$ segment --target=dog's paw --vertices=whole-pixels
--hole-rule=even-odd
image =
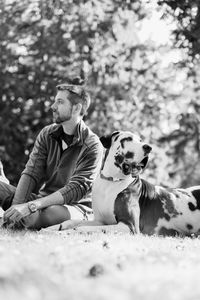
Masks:
[[[60,225],[59,230],[70,230],[70,229],[74,230],[80,225],[82,221],[78,220],[69,220],[62,222]]]

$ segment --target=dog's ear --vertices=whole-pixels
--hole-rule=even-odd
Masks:
[[[102,144],[104,147],[104,148],[109,149],[111,147],[112,141],[113,138],[118,136],[120,132],[118,131],[113,132],[112,134],[100,137],[100,140]]]
[[[142,146],[144,151],[144,156],[145,156],[143,160],[141,162],[142,166],[143,165],[142,167],[143,171],[146,167],[148,162],[149,156],[147,155],[151,152],[152,148],[152,147],[147,144],[145,144]]]
[[[151,152],[152,148],[152,147],[147,144],[144,144],[143,146],[144,154],[145,156],[149,154]]]
[[[148,162],[149,157],[147,156],[143,157],[145,158],[139,163],[142,165],[142,166],[143,171],[146,167]]]

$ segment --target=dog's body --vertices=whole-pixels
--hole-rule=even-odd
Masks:
[[[181,234],[183,235],[200,234],[200,186],[187,189],[168,189],[153,185],[144,180],[139,177],[140,174],[146,166],[148,159],[148,155],[151,150],[151,147],[141,142],[140,138],[129,132],[117,132],[108,137],[104,137],[101,141],[107,150],[101,171],[94,183],[92,193],[92,202],[94,214],[94,221],[67,221],[63,223],[63,229],[67,229],[77,227],[82,231],[91,231],[90,226],[95,226],[92,231],[96,231],[97,227],[101,229],[114,228],[121,230],[129,230],[133,233],[137,233],[141,232],[150,235],[154,234],[169,235]],[[79,226],[87,226],[83,228]]]
[[[200,234],[200,186],[187,189],[167,189],[159,186],[155,186],[142,179],[138,178],[131,183],[126,187],[123,186],[116,182],[104,182],[105,180],[99,177],[96,181],[94,186],[93,201],[94,217],[105,225],[115,224],[121,222],[128,225],[132,233],[137,233],[139,232],[150,235],[154,234],[163,235],[172,235],[181,234],[183,235]]]

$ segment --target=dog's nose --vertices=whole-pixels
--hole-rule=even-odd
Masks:
[[[152,148],[152,147],[147,144],[145,144],[144,143],[143,148],[145,152],[145,155],[149,154],[151,152]]]

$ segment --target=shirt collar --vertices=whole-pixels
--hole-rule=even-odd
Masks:
[[[74,137],[71,145],[69,146],[76,145],[83,145],[83,134],[84,126],[84,122],[81,120],[77,125],[74,133]],[[60,140],[63,133],[63,129],[62,125],[58,125],[55,129],[54,128],[50,134],[50,135],[57,140]]]

